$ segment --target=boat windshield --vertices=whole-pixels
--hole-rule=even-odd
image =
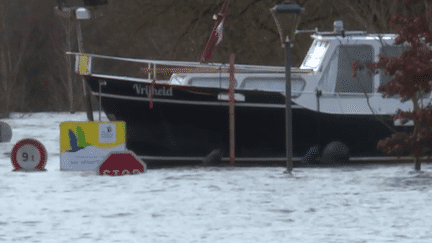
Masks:
[[[322,61],[330,45],[329,41],[317,40],[315,40],[309,50],[307,55],[302,64],[300,68],[303,69],[314,69],[318,68]]]

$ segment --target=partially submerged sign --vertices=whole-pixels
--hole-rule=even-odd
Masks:
[[[139,159],[132,151],[126,151],[122,152],[111,152],[99,167],[97,171],[101,175],[106,175],[117,176],[129,174],[135,174],[142,173],[146,171],[146,164]]]
[[[119,151],[125,151],[126,148],[125,143],[126,126],[124,122],[84,122],[69,121],[60,123],[60,170],[91,170],[96,169],[110,152]]]
[[[42,143],[35,139],[24,139],[17,142],[14,146],[11,153],[11,159],[14,170],[12,171],[21,171],[19,170],[28,171],[45,171],[45,167],[47,160],[47,152],[45,148]]]

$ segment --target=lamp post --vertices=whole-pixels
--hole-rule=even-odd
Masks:
[[[55,13],[62,18],[70,19],[68,20],[75,22],[76,26],[78,45],[79,52],[82,53],[84,52],[83,47],[83,41],[81,29],[80,20],[85,20],[90,19],[90,12],[87,8],[79,7],[70,7],[66,4],[64,0],[57,0],[56,5],[54,9]],[[84,78],[82,78],[83,91],[85,102],[87,117],[89,121],[93,121],[93,113],[91,103],[91,96],[88,88],[85,82]],[[71,33],[67,30],[67,39],[70,40],[71,38]],[[67,50],[70,51],[72,50]]]
[[[76,23],[76,27],[78,43],[78,48],[80,53],[84,52],[83,44],[83,40],[81,28],[80,20],[87,20],[91,18],[91,14],[89,8],[95,9],[99,6],[108,4],[108,0],[87,0],[73,1],[73,4],[78,6],[69,7],[69,0],[56,0],[56,2],[54,10],[57,15],[63,18],[72,19]],[[85,102],[87,117],[89,121],[93,121],[93,111],[91,101],[91,95],[89,86],[85,82],[84,78],[82,78],[83,87],[83,91]],[[68,36],[69,41],[71,36]]]
[[[278,4],[271,8],[270,11],[275,21],[281,41],[281,45],[285,48],[286,63],[285,61],[286,71],[286,121],[286,159],[287,173],[291,173],[293,168],[292,155],[292,118],[291,95],[291,66],[290,61],[291,57],[290,48],[291,42],[294,38],[295,30],[300,16],[303,12],[305,10],[298,5],[289,1],[286,1],[281,4]]]
[[[80,53],[84,53],[83,43],[83,39],[80,20],[87,20],[91,18],[91,16],[90,11],[86,8],[84,8],[80,7],[82,8],[78,8],[75,10],[76,22],[76,28],[77,32],[78,48]],[[81,77],[83,86],[84,94],[86,101],[86,105],[87,117],[89,121],[94,121],[93,115],[93,111],[91,101],[91,96],[90,89],[88,88],[86,83],[84,77]],[[101,115],[99,113],[99,120]]]

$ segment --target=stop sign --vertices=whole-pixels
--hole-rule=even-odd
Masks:
[[[119,152],[113,152],[109,153],[102,163],[98,166],[98,173],[101,175],[107,175],[118,176],[128,174],[135,174],[142,173],[146,171],[146,164],[139,159],[132,151],[123,151]]]

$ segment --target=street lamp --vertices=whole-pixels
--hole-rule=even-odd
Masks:
[[[281,4],[278,4],[271,8],[270,11],[274,19],[280,36],[281,42],[282,47],[285,47],[286,63],[285,62],[286,70],[286,138],[286,156],[287,172],[291,173],[293,168],[292,155],[292,118],[291,95],[291,79],[290,48],[291,42],[294,38],[296,26],[304,9],[299,6],[298,4],[292,3],[290,1],[286,1]]]
[[[108,0],[71,0],[72,3],[68,0],[56,0],[56,4],[54,8],[56,14],[63,18],[65,18],[73,21],[76,23],[76,27],[78,44],[79,53],[84,53],[83,40],[80,20],[87,20],[91,18],[91,13],[89,9],[95,9],[99,6],[108,4]],[[88,121],[94,121],[93,115],[93,111],[91,103],[91,94],[89,86],[85,82],[84,78],[82,77],[83,88],[83,92],[85,99],[85,103]],[[70,33],[67,31],[68,39],[71,40]],[[74,6],[70,7],[71,4]]]
[[[78,45],[79,52],[82,53],[84,52],[83,44],[83,40],[81,28],[80,20],[87,20],[91,18],[90,10],[86,8],[82,7],[70,7],[66,4],[65,4],[64,0],[57,0],[56,5],[54,9],[57,15],[63,18],[69,19],[75,22],[76,26]],[[87,117],[89,121],[93,121],[93,113],[91,105],[91,96],[88,88],[85,82],[84,78],[82,78],[83,90],[84,97],[86,102],[85,103],[86,107]],[[69,32],[67,32],[68,37],[69,41],[71,37]],[[67,50],[70,51],[72,50]]]

